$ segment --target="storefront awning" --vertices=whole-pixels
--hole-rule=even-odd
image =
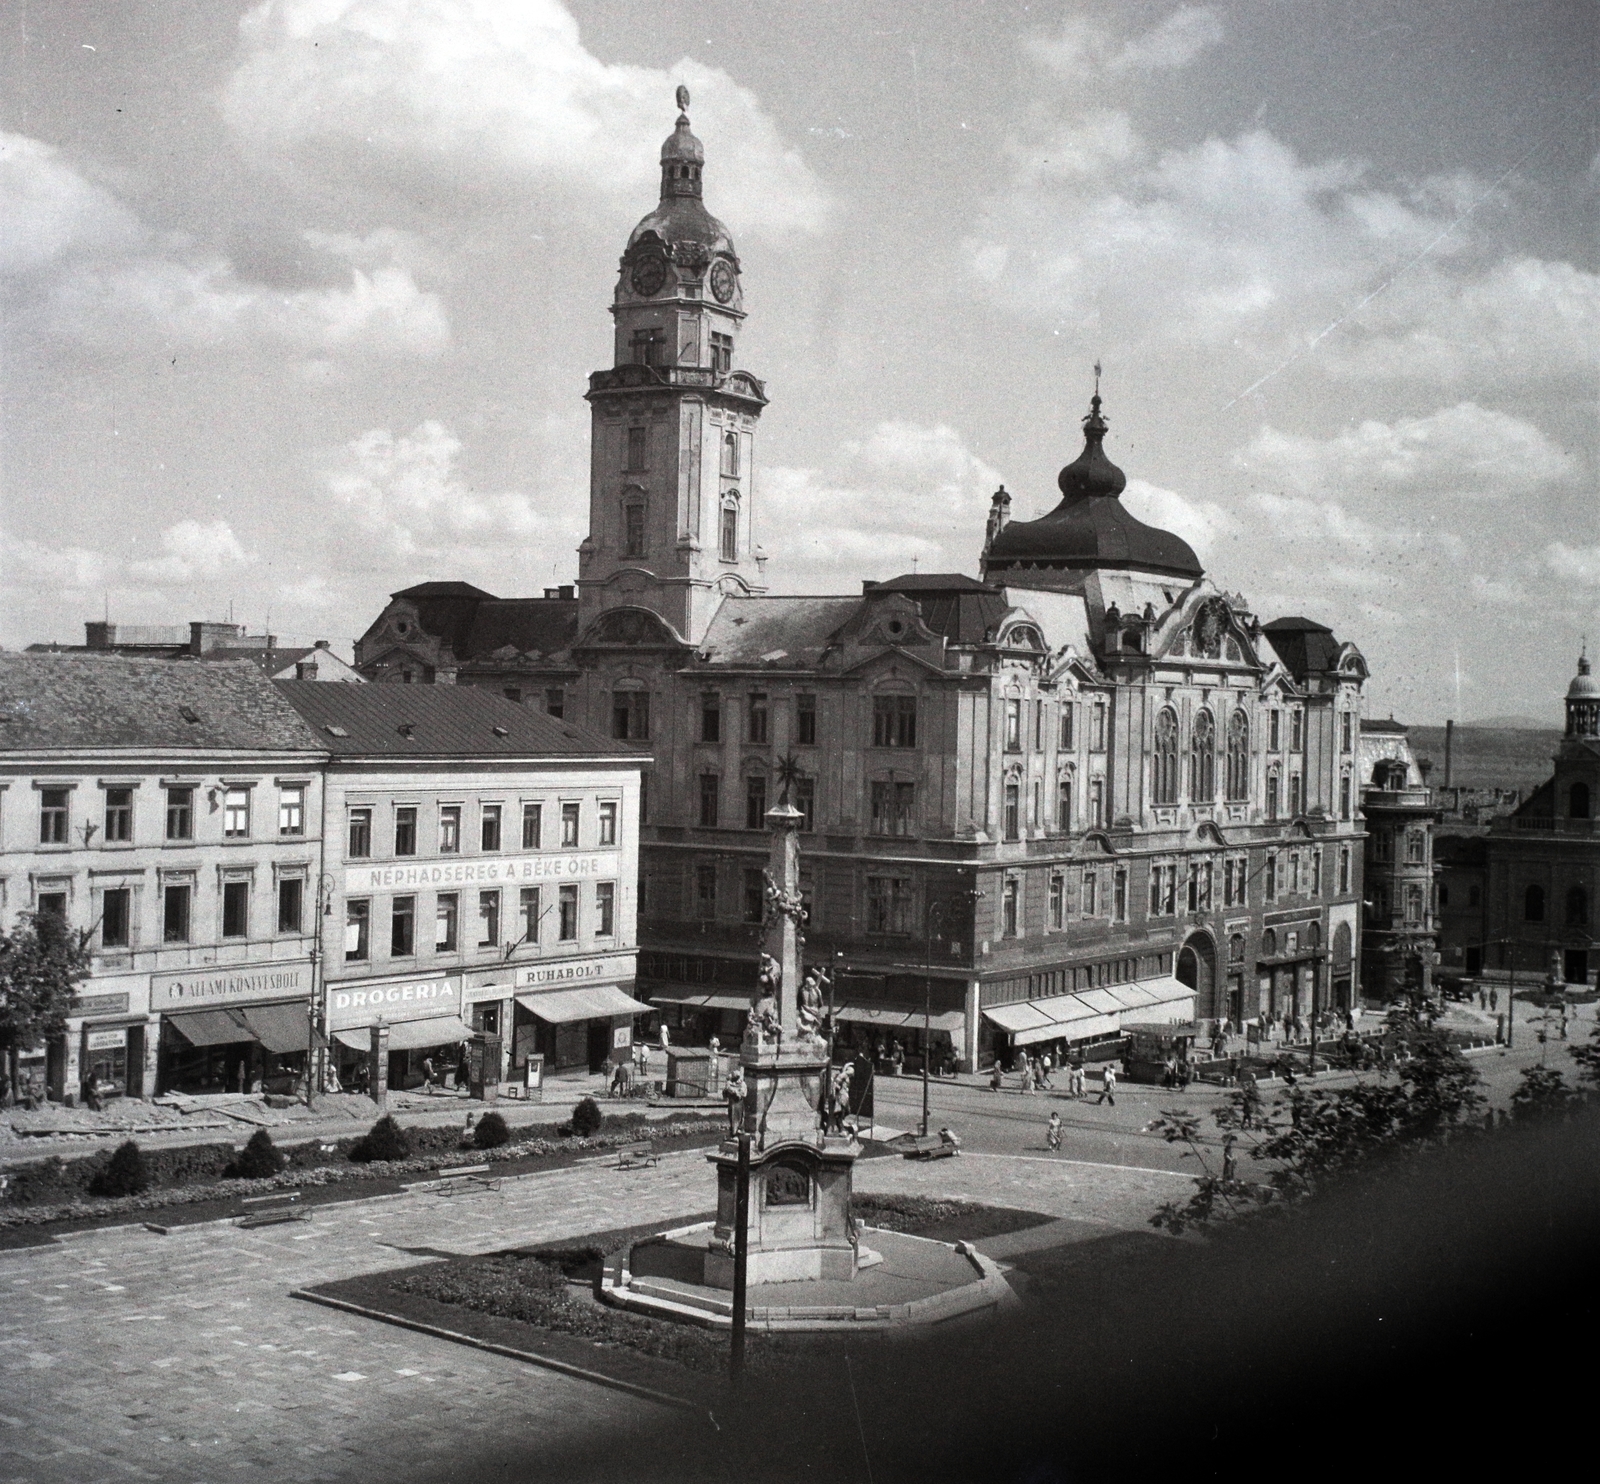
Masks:
[[[866,1005],[857,1004],[836,1005],[833,1012],[836,1019],[845,1022],[920,1031],[924,1023],[924,1013],[921,1007]],[[966,1015],[961,1010],[933,1013],[928,1019],[928,1029],[953,1034],[963,1030]]]
[[[549,1023],[560,1024],[614,1016],[646,1014],[650,1007],[639,1002],[614,985],[596,985],[564,990],[519,994],[516,1001],[536,1016]]]
[[[308,1008],[304,1001],[239,1007],[239,1013],[252,1033],[268,1052],[278,1054],[307,1051],[309,1037]]]
[[[1049,1040],[1081,1041],[1116,1036],[1120,1029],[1121,1011],[1104,1012],[1105,997],[1104,991],[1088,991],[1085,995],[1071,994],[984,1009],[983,1014],[1007,1033],[1015,1045],[1026,1045]]]
[[[1041,1003],[1024,1001],[1015,1003],[983,1008],[983,1015],[1011,1036],[1015,1037],[1028,1031],[1053,1027],[1056,1023],[1054,1017],[1045,1011]]]
[[[388,1047],[390,1051],[413,1050],[448,1045],[458,1045],[475,1034],[458,1016],[439,1016],[389,1024]],[[370,1051],[371,1028],[365,1026],[334,1031],[335,1039],[346,1046],[359,1051]]]
[[[690,985],[654,987],[648,991],[649,1000],[656,1005],[672,1005],[687,1008],[738,1010],[748,1012],[752,1007],[755,997],[755,990],[743,995],[729,992],[707,992]]]
[[[201,1009],[181,1012],[168,1012],[165,1016],[167,1023],[192,1045],[198,1047],[253,1042],[259,1039],[242,1021],[237,1012],[227,1009]]]

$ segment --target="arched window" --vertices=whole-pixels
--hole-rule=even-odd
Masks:
[[[723,437],[721,455],[721,474],[726,477],[737,477],[740,472],[740,454],[738,438],[735,433],[729,432]]]
[[[1568,890],[1566,897],[1566,923],[1571,926],[1582,926],[1588,923],[1587,895],[1582,885],[1575,885]]]
[[[1189,788],[1191,802],[1210,802],[1215,796],[1215,732],[1212,714],[1207,710],[1201,710],[1196,716],[1193,726],[1190,745]]]
[[[1534,922],[1543,921],[1545,914],[1545,895],[1543,887],[1533,883],[1526,888],[1524,899],[1524,914],[1525,920]]]
[[[1569,791],[1569,817],[1577,819],[1588,819],[1591,811],[1589,787],[1586,783],[1579,781],[1572,784]]]
[[[737,493],[724,497],[720,514],[719,535],[719,553],[721,561],[737,562],[739,553],[739,513]]]
[[[1178,745],[1178,723],[1175,711],[1165,707],[1156,719],[1153,760],[1153,802],[1158,805],[1177,803],[1179,782]]]
[[[1311,922],[1305,930],[1305,946],[1309,949],[1315,949],[1320,947],[1321,938],[1320,927],[1316,922]]]
[[[1249,795],[1249,719],[1243,708],[1235,710],[1230,720],[1227,747],[1226,778],[1227,798],[1231,801],[1246,801]]]

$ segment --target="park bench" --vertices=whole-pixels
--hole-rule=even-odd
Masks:
[[[618,1150],[618,1169],[625,1169],[656,1165],[660,1157],[649,1139],[621,1146]]]
[[[437,1193],[442,1196],[452,1195],[466,1189],[499,1190],[501,1183],[500,1177],[491,1176],[488,1163],[440,1169],[437,1173]]]
[[[243,1198],[240,1204],[257,1209],[247,1211],[235,1224],[240,1229],[253,1229],[282,1223],[308,1221],[310,1215],[300,1207],[301,1192],[294,1191],[286,1193]]]

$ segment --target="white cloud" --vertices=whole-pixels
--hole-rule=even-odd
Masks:
[[[1550,571],[1561,579],[1600,589],[1600,544],[1585,546],[1573,546],[1561,541],[1554,541],[1545,548],[1544,560]]]
[[[1129,37],[1118,36],[1097,20],[1070,16],[1055,35],[1030,37],[1025,43],[1029,52],[1049,69],[1066,79],[1085,78],[1092,75],[1165,71],[1183,68],[1224,40],[1225,28],[1215,7],[1181,5],[1151,30]]]
[[[1261,480],[1304,493],[1330,493],[1437,494],[1484,499],[1524,495],[1570,475],[1576,462],[1528,421],[1468,401],[1423,417],[1401,418],[1391,424],[1372,419],[1325,440],[1263,428],[1251,444],[1234,455],[1234,464]]]
[[[58,151],[36,139],[0,130],[0,276],[14,276],[37,271],[78,252],[126,250],[137,245],[143,234],[136,217],[108,192],[62,161]]]
[[[163,555],[158,559],[132,561],[127,568],[134,577],[158,584],[180,584],[215,580],[252,564],[256,558],[245,549],[226,520],[218,520],[206,523],[191,519],[178,522],[164,531],[160,539]]]
[[[651,142],[670,132],[674,86],[690,85],[695,132],[706,142],[717,207],[744,232],[771,235],[819,229],[826,213],[825,193],[797,151],[787,146],[754,95],[720,70],[686,58],[670,71],[603,63],[583,47],[576,21],[557,0],[269,0],[242,19],[240,60],[224,91],[224,114],[236,134],[265,159],[308,158],[353,177],[413,181],[420,174],[469,198],[480,185],[495,193],[544,185],[613,203],[636,201],[655,185],[658,167]]]
[[[1177,534],[1192,547],[1204,565],[1208,565],[1224,539],[1238,536],[1243,528],[1237,518],[1217,502],[1185,496],[1136,478],[1130,478],[1122,497],[1123,504],[1144,523]]]

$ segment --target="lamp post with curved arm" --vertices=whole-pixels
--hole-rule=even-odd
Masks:
[[[323,949],[324,919],[332,915],[336,881],[331,874],[324,872],[315,877],[315,896],[312,940],[309,952],[311,971],[311,984],[307,1007],[308,1031],[306,1074],[306,1105],[310,1109],[319,1082],[318,1051],[319,1031],[326,1055],[327,1040],[327,1018],[325,1002],[325,970]]]

